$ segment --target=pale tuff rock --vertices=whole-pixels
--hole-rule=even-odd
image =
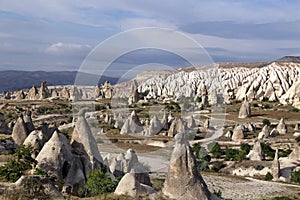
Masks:
[[[300,144],[295,144],[295,146],[292,152],[289,156],[289,158],[295,160],[300,161]]]
[[[206,118],[204,122],[203,128],[204,127],[205,129],[209,129],[210,123],[209,118]]]
[[[99,87],[97,86],[99,85],[96,85],[94,91],[94,93],[92,97],[96,99],[100,97],[102,97],[101,91]]]
[[[163,194],[170,198],[179,200],[183,200],[187,199],[191,200],[206,199],[216,199],[209,191],[206,184],[197,169],[196,162],[194,155],[184,134],[179,133],[175,137],[175,146],[171,155],[170,163],[166,179],[162,190]]]
[[[262,130],[258,135],[258,140],[265,139],[263,138],[268,138],[270,136],[270,132],[269,127],[270,126],[266,125],[262,128]]]
[[[246,99],[245,99],[241,106],[239,113],[239,116],[237,117],[242,118],[246,118],[251,116],[251,106],[248,100]]]
[[[9,128],[6,122],[5,123],[5,118],[3,113],[0,113],[0,133],[5,134],[11,134],[12,132]]]
[[[32,132],[35,128],[34,129],[34,125],[32,121],[31,114],[32,116],[31,111],[26,111],[24,118],[24,122],[25,122],[28,133]]]
[[[179,118],[175,118],[172,123],[168,132],[168,136],[170,137],[174,137],[177,133],[186,133],[186,132],[188,128],[187,129],[185,121],[182,118],[178,117]]]
[[[225,135],[225,137],[230,138],[232,138],[233,132],[230,130],[228,130]]]
[[[120,129],[121,129],[124,124],[124,119],[123,119],[121,114],[119,112],[119,114],[115,119],[114,127]]]
[[[48,89],[46,81],[43,81],[41,84],[41,86],[39,90],[39,99],[45,99],[49,97],[50,97],[49,89]]]
[[[139,174],[134,171],[133,169],[131,172],[124,175],[120,181],[114,193],[114,194],[119,195],[127,195],[133,197],[137,197],[151,194],[155,192],[153,188],[151,186],[147,185],[141,183],[137,175]]]
[[[297,122],[294,129],[295,131],[299,131],[299,124]]]
[[[60,97],[59,96],[59,95],[58,91],[54,88],[55,89],[52,89],[51,93],[51,97],[54,98]]]
[[[125,121],[120,133],[121,134],[138,133],[142,132],[143,130],[143,128],[139,118],[135,111],[132,111],[132,112],[129,118]]]
[[[12,137],[14,141],[17,145],[22,145],[28,135],[28,133],[25,122],[24,121],[23,116],[21,113],[19,117],[16,122],[16,123],[13,128],[12,135]]]
[[[25,99],[26,96],[25,95],[23,91],[24,90],[21,90],[17,92],[16,97],[16,98],[14,99],[19,100]],[[9,97],[9,99],[10,99],[10,98]]]
[[[31,89],[29,91],[26,96],[26,99],[33,100],[39,99],[38,98],[38,92],[37,88],[33,85]]]
[[[280,165],[278,153],[278,149],[276,149],[274,160],[273,160],[271,169],[273,177],[273,181],[274,179],[275,181],[279,179],[280,175]]]
[[[71,147],[67,139],[63,134],[56,132],[55,132],[50,139],[44,146],[36,158],[36,159],[38,163],[37,167],[47,172],[50,177],[58,178],[60,180],[64,180],[62,179],[66,178],[68,172],[72,164],[73,159],[73,155],[71,151]]]
[[[234,141],[239,141],[244,139],[243,127],[242,125],[238,125],[234,128],[232,136],[231,140],[232,139]]]
[[[146,135],[151,136],[158,134],[162,129],[163,126],[162,125],[160,121],[157,117],[158,116],[154,115],[150,122],[150,126],[149,127],[146,131]]]
[[[104,159],[104,164],[108,166],[110,171],[113,175],[117,177],[118,176],[123,176],[124,174],[124,163],[126,166],[126,161],[124,157],[119,157],[119,159],[118,159],[110,154],[108,154]]]
[[[42,137],[42,132],[40,131],[35,130],[31,132],[27,137],[23,143],[24,146],[32,146],[34,150],[35,151],[37,152],[41,150],[43,146]],[[34,158],[38,155],[33,154],[35,155],[32,155],[33,159]]]
[[[65,87],[64,86],[61,92],[61,97],[68,100],[70,99],[70,94],[67,88]]]
[[[83,145],[85,151],[89,157],[91,163],[92,169],[98,169],[102,167],[103,160],[99,152],[97,144],[95,139],[86,120],[84,116],[84,112],[80,111],[74,130],[72,134],[71,143],[71,144],[75,141],[78,143]]]
[[[168,123],[171,124],[175,118],[173,117],[171,113],[169,113],[168,118]]]
[[[133,80],[131,86],[131,93],[128,99],[128,104],[131,105],[138,102],[139,98],[138,88],[137,90],[138,85],[136,81],[137,80]]]
[[[229,104],[231,100],[242,100],[247,97],[250,100],[267,100],[271,101],[278,100],[284,104],[294,104],[294,106],[300,105],[299,99],[300,93],[298,90],[300,82],[298,78],[300,70],[300,65],[293,63],[286,63],[283,65],[275,62],[260,68],[243,68],[239,67],[231,68],[224,68],[204,70],[195,70],[185,71],[175,70],[164,77],[157,75],[139,82],[138,91],[140,93],[150,91],[147,98],[153,98],[157,97],[177,99],[182,98],[194,98],[198,96],[205,102],[207,100],[212,106],[215,102],[216,97],[215,93],[219,94],[223,94],[224,101]],[[116,96],[124,96],[129,97],[131,93],[122,88],[118,90]],[[206,86],[207,92],[204,96],[208,96],[208,98],[202,98],[201,92]]]
[[[188,128],[193,128],[197,127],[195,120],[193,116],[191,116],[188,122]]]
[[[259,140],[255,142],[253,147],[251,151],[250,149],[249,155],[248,153],[247,158],[251,159],[249,160],[257,161],[261,161],[265,159],[265,156],[261,146],[261,144]]]
[[[287,132],[287,127],[285,123],[284,118],[281,118],[281,119],[278,124],[276,129],[278,130],[279,134],[286,134]]]
[[[103,97],[107,99],[108,99],[112,98],[113,92],[113,88],[110,83],[109,81],[106,81],[102,87],[101,85],[101,89],[103,92]]]

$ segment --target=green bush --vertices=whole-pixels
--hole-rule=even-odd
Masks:
[[[243,143],[242,143],[240,147],[240,148],[243,152],[244,150],[247,155],[250,151],[251,149],[251,147],[249,144]]]
[[[270,145],[270,144],[262,142],[261,144],[262,148],[262,149],[267,157],[271,157],[269,158],[274,159],[275,154],[275,150],[272,149]]]
[[[115,180],[111,180],[111,179],[108,174],[106,174],[98,170],[95,170],[88,173],[87,177],[87,181],[83,188],[80,189],[79,194],[81,197],[85,197],[94,196],[101,194],[105,194],[109,193],[114,192],[119,182],[121,177],[120,177]]]
[[[292,151],[291,149],[286,149],[288,150],[279,150],[279,157],[288,157],[289,155]]]
[[[271,181],[273,179],[273,175],[269,172],[265,175],[264,180],[268,181]]]
[[[268,125],[268,126],[272,123],[267,119],[263,119],[262,123],[264,124],[262,125]]]
[[[220,172],[218,171],[226,166],[223,162],[219,161],[215,161],[217,162],[214,162],[212,168],[211,169],[215,172]]]
[[[294,139],[298,142],[300,142],[300,136],[299,136]]]
[[[26,146],[21,146],[16,149],[16,150],[14,154],[14,159],[9,159],[7,163],[1,166],[0,167],[0,177],[5,180],[10,182],[14,182],[18,180],[21,176],[25,174],[27,170],[32,169],[32,165],[34,165],[38,163],[30,156],[33,152],[33,148],[31,146],[25,147]]]
[[[209,170],[209,162],[205,160],[201,160],[198,164],[199,168],[200,171],[204,171]]]
[[[297,172],[292,172],[291,175],[291,181],[298,183],[300,183],[300,171],[295,171]]]
[[[220,146],[217,142],[213,142],[209,144],[208,144],[207,148],[209,152],[210,153],[211,153],[214,158],[220,158],[222,155],[222,151]]]
[[[239,150],[233,149],[227,147],[225,151],[225,160],[235,160],[235,157],[239,154]]]

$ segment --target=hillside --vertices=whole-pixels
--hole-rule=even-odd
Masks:
[[[56,71],[52,72],[40,71],[0,71],[0,92],[7,91],[12,91],[22,89],[29,88],[33,85],[39,86],[42,81],[45,80],[47,81],[47,85],[51,86],[52,85],[73,85],[76,77],[77,73],[76,71]],[[112,84],[116,83],[118,79],[110,77],[102,76],[99,81],[100,84],[107,80],[111,82]],[[87,80],[93,80],[98,79],[98,75],[88,74],[83,74]]]

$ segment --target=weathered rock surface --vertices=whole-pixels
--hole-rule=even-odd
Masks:
[[[143,131],[143,128],[139,118],[135,111],[132,111],[132,112],[129,118],[125,121],[123,126],[122,127],[120,134],[138,133],[139,133]]]
[[[183,200],[187,199],[191,200],[206,199],[213,199],[215,198],[209,191],[205,182],[200,174],[197,169],[194,155],[184,134],[179,133],[175,137],[175,145],[174,149],[172,153],[169,167],[166,179],[165,180],[164,186],[162,190],[163,194],[170,198],[174,199]]]
[[[22,145],[28,135],[28,131],[25,123],[23,117],[22,113],[17,120],[15,125],[14,125],[12,133],[12,137],[14,141],[17,145]]]
[[[132,197],[145,196],[151,194],[155,192],[153,188],[151,186],[141,183],[139,179],[138,173],[136,173],[133,169],[131,172],[124,175],[120,181],[114,193],[114,194],[119,195],[128,195]]]
[[[81,149],[81,151],[85,151],[86,153],[89,157],[91,163],[92,169],[101,169],[103,164],[103,160],[99,152],[97,144],[95,139],[86,120],[84,116],[86,112],[81,111],[79,114],[73,133],[72,132],[71,144],[75,142],[75,141],[79,144],[81,144],[84,149]]]
[[[240,107],[238,118],[246,118],[251,116],[251,107],[249,101],[246,99],[245,99],[241,106],[241,109]]]
[[[278,149],[276,149],[276,150],[273,162],[272,163],[271,169],[273,177],[273,180],[278,180],[280,176],[280,165],[278,153]]]
[[[295,144],[295,146],[293,150],[289,156],[290,159],[296,160],[300,161],[300,144],[298,143],[299,144]]]
[[[234,141],[240,141],[244,139],[243,125],[242,127],[242,125],[238,125],[234,128],[232,136],[231,140],[232,139]]]
[[[286,134],[287,132],[287,127],[285,123],[284,118],[281,118],[281,119],[278,124],[276,128],[280,135],[281,134]]]
[[[257,161],[261,161],[265,159],[265,156],[261,146],[261,144],[259,140],[255,142],[253,147],[251,151],[250,149],[249,155],[248,153],[247,158],[251,159],[249,160]]]

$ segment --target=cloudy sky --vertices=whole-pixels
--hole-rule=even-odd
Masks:
[[[126,1],[106,0],[28,0],[24,1],[14,0],[0,0],[0,70],[44,70],[48,71],[67,70],[77,70],[89,52],[99,44],[114,35],[131,29],[145,27],[153,27],[166,28],[181,32],[196,41],[204,47],[214,61],[270,61],[286,55],[300,55],[300,1],[288,0],[180,0],[149,1],[131,0]],[[160,59],[162,63],[177,66],[183,64],[166,53],[146,51],[146,53],[133,55],[133,53],[123,59],[119,59],[115,66],[121,66],[123,61],[130,65],[137,63],[144,64],[149,61],[149,57],[153,56]]]

